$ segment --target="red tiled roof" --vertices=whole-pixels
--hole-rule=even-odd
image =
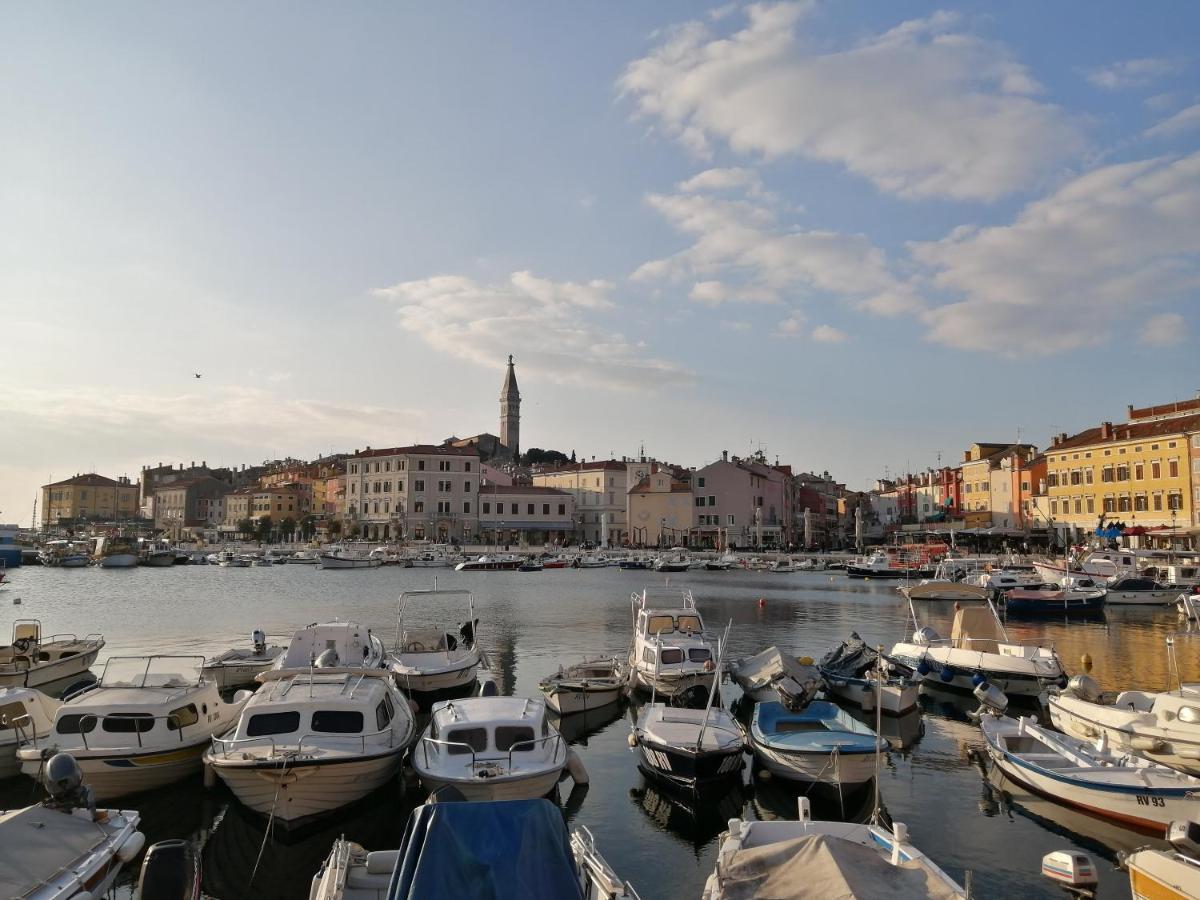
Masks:
[[[1200,397],[1195,399],[1180,401],[1137,409],[1130,407],[1129,412],[1129,418],[1133,420],[1150,417],[1162,416],[1192,410],[1200,411]]]
[[[640,480],[634,487],[629,490],[629,493],[647,494],[650,493],[666,493],[650,491],[650,475]],[[690,483],[676,480],[671,480],[670,493],[682,493],[691,492],[692,489]]]
[[[76,476],[70,479],[46,485],[43,487],[76,486],[82,486],[111,487],[116,486],[137,487],[133,484],[123,484],[113,479],[93,473],[89,473]]]
[[[423,445],[410,446],[380,449],[369,449],[350,455],[354,459],[384,456],[407,455],[449,455],[478,457],[478,452],[472,449],[447,446]]]
[[[1153,421],[1132,423],[1111,426],[1112,436],[1106,440],[1102,438],[1102,426],[1091,428],[1067,438],[1059,444],[1053,444],[1046,448],[1046,453],[1051,454],[1079,447],[1120,441],[1145,439],[1200,430],[1200,414]]]

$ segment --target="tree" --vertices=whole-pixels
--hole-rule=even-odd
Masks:
[[[284,518],[281,522],[279,528],[279,532],[282,539],[290,541],[294,535],[297,529],[297,523],[294,518],[289,516]]]
[[[248,536],[253,534],[255,530],[255,524],[252,518],[247,517],[242,519],[238,522],[237,528],[239,535]]]
[[[356,523],[352,523],[349,529],[348,534],[349,538],[353,539],[357,539],[361,532],[360,526]]]
[[[299,526],[300,530],[301,538],[306,541],[311,540],[315,533],[316,529],[316,518],[311,514],[305,516],[301,521]]]
[[[568,457],[560,451],[554,450],[544,450],[540,448],[530,448],[523,456],[523,460],[527,465],[545,464],[564,463],[568,462]]]
[[[576,463],[576,453],[574,449],[572,449],[570,456],[569,462],[573,464]]]
[[[256,527],[257,535],[260,542],[269,542],[273,526],[273,522],[270,515],[264,515],[258,519]]]
[[[333,519],[328,524],[327,529],[330,537],[336,538],[342,532],[342,522],[338,519]]]

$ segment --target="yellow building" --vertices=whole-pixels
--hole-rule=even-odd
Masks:
[[[986,527],[993,525],[1011,527],[1016,521],[1016,505],[1020,496],[1012,488],[1010,472],[1016,465],[1014,457],[1023,465],[1036,455],[1038,448],[1029,444],[975,443],[965,451],[961,471],[961,507],[964,512],[988,512],[994,514]],[[1007,468],[1003,465],[1005,460],[1010,461]]]
[[[1045,492],[1056,531],[1077,540],[1094,531],[1103,515],[1105,520],[1167,533],[1178,530],[1181,537],[1195,519],[1189,446],[1194,436],[1200,437],[1200,400],[1160,407],[1129,409],[1129,421],[1121,425],[1107,422],[1070,437],[1063,433],[1055,436],[1046,451],[1047,468]]]
[[[695,516],[692,488],[688,483],[673,480],[670,472],[660,470],[644,477],[628,491],[628,508],[631,543],[647,546],[669,546],[688,543]]]
[[[131,519],[138,516],[140,487],[138,483],[132,483],[125,476],[115,480],[90,472],[62,481],[42,486],[41,507],[41,523],[43,527],[57,525],[65,521],[92,520],[107,521]]]

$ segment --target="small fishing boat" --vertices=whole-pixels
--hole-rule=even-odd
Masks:
[[[1169,605],[1179,593],[1179,589],[1159,582],[1154,579],[1133,575],[1121,576],[1108,583],[1106,602],[1110,605],[1145,605],[1160,606]]]
[[[309,550],[300,550],[288,557],[284,562],[289,565],[316,565],[320,562],[319,558],[319,554]]]
[[[800,570],[799,566],[793,561],[789,559],[783,559],[774,561],[766,571],[777,573],[794,573]]]
[[[493,556],[483,555],[474,559],[464,560],[455,566],[455,571],[516,571],[522,563],[521,558],[514,556]]]
[[[563,715],[567,715],[601,707],[617,701],[626,682],[626,674],[619,660],[615,656],[590,658],[565,667],[560,666],[557,673],[542,680],[539,687],[549,708]]]
[[[654,562],[653,567],[655,571],[664,572],[680,572],[687,571],[690,567],[692,562],[690,558],[682,553],[676,553],[661,556]]]
[[[647,570],[653,568],[653,560],[643,557],[633,557],[619,560],[618,567],[624,570]]]
[[[592,569],[605,568],[609,566],[610,562],[608,558],[597,554],[589,554],[578,557],[574,562],[574,567],[582,569]]]
[[[887,748],[887,742],[866,725],[854,719],[834,704],[827,701],[815,701],[796,713],[776,701],[758,703],[754,709],[750,732],[751,746],[755,757],[769,773],[785,779],[809,783],[850,786],[866,783],[875,775],[877,746]]]
[[[328,623],[313,623],[295,631],[284,653],[276,658],[271,670],[306,670],[315,666],[372,669],[385,668],[388,663],[388,654],[381,640],[369,629],[357,623],[336,621]]]
[[[104,568],[131,568],[137,565],[138,555],[132,543],[123,537],[105,537],[98,538],[94,556],[94,562]]]
[[[924,569],[914,563],[908,563],[895,559],[882,549],[866,558],[847,563],[845,569],[847,576],[852,578],[897,579],[909,578],[913,579],[928,578],[933,575],[932,569]]]
[[[62,702],[33,689],[17,687],[0,688],[0,779],[14,777],[20,773],[20,762],[15,754],[20,743],[48,733],[52,727],[55,714]]]
[[[734,818],[719,839],[716,864],[701,893],[701,900],[800,900],[823,897],[852,898],[967,898],[967,892],[910,842],[905,824],[897,822],[888,830],[874,821],[862,824],[813,820],[809,797],[798,797],[798,820],[748,821]]]
[[[714,705],[718,685],[714,679],[706,705],[703,710],[674,708],[653,698],[640,709],[630,735],[630,746],[638,752],[642,771],[677,786],[693,789],[740,774],[744,765],[745,735],[741,726],[726,710]],[[722,650],[728,638],[728,628],[720,646]],[[721,653],[719,649],[717,663],[720,670]]]
[[[730,553],[726,553],[715,559],[706,560],[704,568],[710,571],[728,571],[739,565],[739,561],[737,557]]]
[[[540,560],[534,559],[526,559],[518,568],[518,570],[524,572],[538,572],[543,571],[544,565]]]
[[[889,715],[902,715],[918,706],[921,680],[906,666],[889,660],[867,645],[855,632],[851,637],[823,657],[818,666],[827,694],[871,711],[879,703],[883,712]],[[881,684],[879,678],[881,666],[885,673]]]
[[[545,558],[542,562],[543,569],[562,569],[570,566],[569,561],[561,556]]]
[[[385,898],[453,897],[457,900],[515,900],[527,897],[599,900],[636,900],[638,894],[622,880],[598,852],[592,834],[580,825],[569,836],[561,810],[547,799],[465,803],[429,803],[410,813],[399,849],[367,851],[360,845],[339,838],[313,879],[309,900],[378,900]]]
[[[735,661],[731,666],[730,675],[748,697],[757,702],[779,701],[790,709],[800,709],[807,705],[816,695],[822,686],[822,676],[817,668],[781,651],[778,647],[771,647],[748,659]]]
[[[1002,592],[1000,596],[1000,604],[1006,615],[1022,615],[1029,616],[1052,615],[1093,614],[1103,611],[1108,591],[1088,577],[1075,576],[1063,581],[1061,585],[1053,585],[1042,588],[1016,588]]]
[[[265,634],[260,630],[255,630],[251,636],[251,648],[233,648],[205,661],[203,676],[217,685],[218,690],[223,691],[254,684],[257,676],[272,667],[276,661],[286,649],[280,646],[267,646]]]
[[[396,647],[388,654],[388,663],[398,687],[409,695],[429,695],[463,689],[474,683],[483,657],[478,642],[477,632],[479,620],[475,618],[472,592],[464,590],[403,591],[398,602]],[[448,604],[444,601],[465,603],[466,620],[455,625],[411,625],[411,610],[415,603],[422,609],[444,610]],[[404,621],[407,613],[410,622]]]
[[[576,783],[587,780],[581,763],[547,719],[545,702],[539,700],[494,696],[445,701],[434,705],[429,724],[411,754],[410,761],[425,788],[431,792],[447,786],[456,788],[467,800],[497,800],[530,799],[546,796],[553,789],[570,763]]]
[[[385,670],[331,666],[304,671],[272,671],[259,676],[265,685],[246,703],[235,728],[223,737],[213,737],[203,760],[247,808],[293,828],[359,800],[397,775],[404,753],[417,734],[415,721],[409,706]]]
[[[216,554],[216,562],[219,567],[251,567],[251,560],[248,556],[237,554],[230,550],[226,550]]]
[[[1044,729],[1031,717],[1013,718],[985,713],[980,724],[991,760],[1007,777],[1030,790],[1059,802],[1158,836],[1172,820],[1190,818],[1200,812],[1200,780],[1130,753],[1110,752],[1106,737],[1090,743]]]
[[[98,801],[160,788],[200,772],[201,758],[212,737],[231,728],[251,692],[239,692],[231,702],[223,701],[215,685],[202,677],[203,657],[175,656],[148,656],[144,657],[109,657],[98,682],[69,698],[56,710],[52,729],[22,743],[17,752],[23,773],[36,780],[49,757],[64,750],[74,757]]]
[[[318,554],[319,566],[323,570],[371,569],[381,567],[384,560],[380,557],[355,553],[343,550],[333,550]]]
[[[679,591],[662,590],[653,592],[647,590],[631,595],[634,629],[634,636],[628,660],[631,687],[670,698],[694,695],[697,703],[707,695],[716,675],[712,640],[705,633],[703,622],[690,590]]]
[[[140,818],[133,810],[96,809],[89,789],[81,783],[80,771],[67,754],[60,754],[48,760],[43,778],[51,797],[43,803],[23,808],[0,811],[0,891],[4,896],[26,900],[68,900],[107,896],[123,867],[137,857],[145,845],[145,837],[138,829]]]
[[[991,600],[982,605],[963,606],[956,609],[950,639],[941,638],[930,626],[921,627],[911,600],[909,606],[915,630],[910,641],[896,643],[886,655],[916,671],[931,686],[971,693],[979,682],[986,680],[1009,696],[1035,698],[1048,689],[1065,686],[1067,679],[1062,662],[1054,649],[1010,640]]]
[[[73,634],[62,634],[43,636],[41,622],[35,619],[20,619],[13,622],[10,646],[0,646],[0,687],[24,687],[37,688],[45,692],[55,693],[82,679],[90,677],[87,672],[106,643],[100,634],[90,634],[80,638]]]

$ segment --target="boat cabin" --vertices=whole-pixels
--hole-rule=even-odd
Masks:
[[[383,647],[378,638],[367,628],[356,623],[335,621],[331,623],[312,624],[295,632],[284,654],[275,667],[281,669],[307,669],[311,667],[378,667],[383,660]]]
[[[437,749],[451,756],[474,754],[477,760],[507,759],[514,753],[537,753],[541,756],[553,751],[555,740],[561,741],[559,734],[549,725],[543,700],[506,697],[488,697],[449,701],[435,705],[432,713],[428,738],[424,743],[434,743]]]
[[[272,744],[298,745],[302,741],[318,742],[319,738],[374,736],[386,731],[397,714],[397,708],[386,679],[358,674],[327,675],[300,673],[269,682],[252,697],[243,710],[236,728],[227,741],[218,741],[217,746]],[[354,747],[361,748],[361,740],[354,740]]]
[[[58,634],[43,638],[40,620],[16,620],[13,624],[11,644],[7,646],[0,646],[0,674],[23,671],[35,666],[67,659],[89,650],[98,640],[102,643],[101,635],[87,635],[82,641],[75,634]]]

